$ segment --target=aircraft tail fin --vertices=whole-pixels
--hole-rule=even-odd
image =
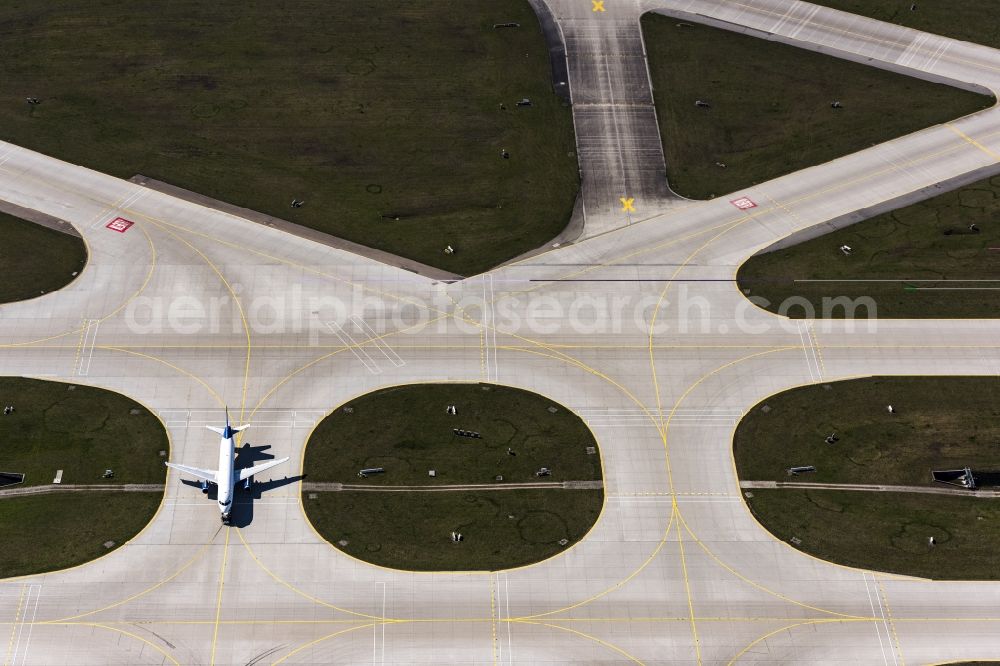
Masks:
[[[217,433],[222,437],[227,439],[233,437],[234,434],[245,430],[250,427],[250,424],[246,424],[235,427],[231,427],[228,411],[228,406],[225,410],[226,416],[226,423],[225,427],[219,427],[208,425],[205,426],[210,430]]]

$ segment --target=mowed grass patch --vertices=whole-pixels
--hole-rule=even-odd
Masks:
[[[557,403],[529,391],[490,384],[419,384],[379,390],[353,400],[332,413],[316,427],[305,450],[304,471],[310,482],[334,482],[380,486],[494,483],[498,474],[507,483],[601,480],[600,456],[592,433],[578,416]],[[383,466],[387,472],[359,480],[358,470]],[[454,435],[454,428],[481,433],[481,440]],[[534,475],[542,466],[551,469],[551,476],[538,478]],[[457,415],[447,414],[448,405],[456,406]]]
[[[62,484],[127,483],[164,483],[166,458],[159,455],[160,450],[169,453],[167,435],[160,421],[142,405],[120,394],[93,387],[14,377],[0,377],[0,405],[14,405],[15,412],[0,416],[0,472],[25,473],[24,485],[51,484],[59,468],[63,470]],[[69,504],[75,502],[77,496],[59,495],[57,500]],[[102,479],[105,468],[114,470],[114,479]],[[0,512],[4,512],[8,500],[0,500]]]
[[[881,377],[846,380],[791,389],[764,400],[745,415],[735,431],[734,454],[740,479],[787,481],[786,469],[792,466],[815,465],[817,472],[794,480],[812,482],[940,486],[931,481],[931,470],[971,467],[981,470],[1000,469],[1000,378],[988,377]],[[840,440],[828,445],[824,439],[834,431]],[[898,494],[880,495],[886,502],[894,501]],[[887,408],[891,403],[896,411],[890,415]]]
[[[1000,574],[1000,503],[988,499],[915,494],[785,489],[755,490],[748,504],[759,521],[778,538],[789,542],[794,536],[802,541],[796,547],[819,558],[854,567],[936,579],[997,579]],[[936,545],[929,545],[929,537],[934,537]]]
[[[927,32],[1000,49],[1000,24],[997,20],[997,5],[995,0],[959,0],[948,2],[914,2],[910,0],[816,0],[816,4]],[[917,10],[910,10],[915,3]]]
[[[288,5],[264,1],[200,3],[187,1],[154,6],[111,0],[98,8],[83,0],[54,0],[50,3],[0,6],[0,72],[9,95],[0,103],[0,135],[4,140],[121,177],[140,174],[462,274],[477,273],[548,241],[566,227],[579,184],[571,110],[552,92],[548,53],[537,19],[526,0],[438,0],[422,3],[370,0],[363,4],[309,0]],[[494,22],[520,22],[521,28],[493,30]],[[526,96],[534,106],[517,109],[515,102]],[[302,208],[290,208],[293,197],[306,202]],[[39,97],[40,105],[28,106],[26,96]],[[442,253],[449,243],[457,252]]]
[[[320,422],[305,448],[304,471],[308,482],[330,482],[368,486],[379,490],[303,491],[303,503],[309,520],[323,537],[347,553],[373,563],[407,570],[494,570],[524,565],[555,555],[583,537],[597,519],[603,504],[603,489],[532,488],[503,491],[503,485],[601,480],[601,462],[596,440],[581,419],[561,405],[531,392],[492,384],[421,384],[382,389],[351,401]],[[428,491],[398,491],[392,487],[461,485],[483,485],[487,488]],[[383,467],[386,473],[357,478],[359,469]],[[455,436],[454,428],[481,433],[482,439]],[[451,532],[464,534],[461,543],[451,542]],[[535,476],[542,466],[552,471],[550,476]],[[455,405],[456,415],[447,414],[448,405]]]
[[[144,528],[156,511],[161,499],[160,493],[85,492],[18,497],[0,499],[0,532],[4,540],[4,548],[0,549],[0,578],[45,572],[81,564],[109,552],[103,543],[113,541],[115,547],[122,545]]]
[[[603,490],[538,489],[522,490],[462,492],[321,492],[316,499],[303,499],[310,520],[326,539],[348,554],[371,563],[399,569],[432,571],[497,570],[530,564],[558,554],[583,537],[598,518],[603,502]],[[451,539],[451,531],[463,533],[463,541],[454,544]],[[565,546],[558,542],[566,538]]]
[[[7,303],[32,298],[65,287],[83,269],[87,259],[86,247],[82,239],[0,212],[0,303]]]
[[[778,43],[706,26],[678,27],[679,20],[648,12],[641,17],[670,187],[680,195],[701,199],[736,191],[991,106],[993,98],[897,74]],[[696,108],[697,99],[709,103],[711,108]],[[842,109],[830,108],[833,101],[841,101]]]
[[[736,277],[740,289],[762,307],[795,318],[814,316],[826,318],[862,317],[903,318],[993,318],[1000,314],[995,288],[1000,287],[1000,249],[1000,175],[980,182],[892,211],[790,247],[753,256],[741,266]],[[839,248],[847,244],[853,251],[847,256]],[[835,305],[836,298],[847,305]]]
[[[741,420],[734,437],[734,454],[740,480],[788,481],[785,471],[789,466],[814,465],[817,473],[795,477],[793,481],[856,484],[932,485],[931,470],[970,467],[982,471],[996,470],[1000,451],[1000,380],[994,377],[874,377],[801,387],[772,396],[756,406]],[[778,538],[793,542],[797,548],[826,560],[851,566],[935,578],[997,578],[1000,573],[997,545],[1000,541],[1000,502],[959,494],[948,496],[916,493],[781,489],[749,490],[748,505],[761,523]],[[831,445],[823,440],[835,431],[840,439]],[[938,545],[928,544],[932,536]]]

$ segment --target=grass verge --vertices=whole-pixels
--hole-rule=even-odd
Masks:
[[[140,173],[187,189],[462,274],[479,272],[551,240],[568,222],[579,183],[571,110],[552,92],[547,49],[537,19],[526,0],[440,0],[402,5],[394,0],[368,0],[362,10],[336,2],[309,0],[288,5],[265,1],[181,2],[155,6],[111,0],[97,10],[86,0],[56,0],[42,4],[0,6],[0,68],[8,95],[0,104],[0,138],[123,178]],[[520,22],[521,28],[493,29],[494,22]],[[531,98],[531,108],[515,107],[520,98]],[[306,201],[302,208],[290,208],[292,198]],[[442,253],[448,243],[457,251],[450,256]],[[34,107],[24,101],[29,96],[41,99]]]
[[[0,578],[40,573],[78,565],[103,555],[110,550],[102,544],[112,540],[117,547],[133,537],[144,528],[159,506],[161,497],[160,493],[134,493],[94,492],[56,494],[7,498],[0,500],[0,532],[4,540],[4,548],[0,549]]]
[[[0,404],[15,406],[14,413],[0,416],[0,471],[25,473],[24,486],[51,484],[58,468],[63,470],[63,484],[138,483],[164,483],[165,467],[158,451],[168,451],[168,438],[160,421],[140,404],[120,394],[92,387],[13,377],[0,377]],[[0,551],[0,578],[38,573],[80,564],[108,552],[107,541],[120,546],[141,531],[154,515],[161,501],[162,493],[89,491],[0,498],[0,529],[5,545]],[[101,478],[106,467],[115,471],[114,479]]]
[[[63,469],[63,484],[116,483],[164,483],[166,458],[159,456],[159,451],[168,451],[168,438],[160,421],[142,405],[120,394],[93,387],[14,377],[0,377],[0,404],[15,406],[14,414],[0,416],[0,471],[25,473],[24,486],[51,484],[57,470]],[[114,479],[102,479],[104,469],[114,470]],[[76,500],[64,494],[63,501],[69,503]],[[1,500],[1,512],[7,500]]]
[[[955,469],[967,466],[982,470],[1000,467],[1000,381],[996,377],[873,377],[794,388],[771,397],[753,408],[741,421],[734,435],[734,454],[740,479],[785,481],[788,466],[815,465],[817,472],[796,480],[812,482],[908,485],[936,485],[931,480],[932,469]],[[832,445],[823,440],[835,431],[840,439]],[[887,405],[892,404],[897,413],[888,414]]]
[[[893,211],[787,248],[753,256],[740,267],[737,276],[738,286],[764,308],[794,318],[810,317],[843,318],[848,316],[894,318],[990,318],[998,315],[996,300],[991,296],[1000,285],[1000,239],[1000,226],[994,222],[1000,212],[1000,175]],[[847,256],[839,248],[847,244],[853,251]],[[834,306],[837,299],[850,306]]]
[[[670,186],[677,193],[690,198],[709,198],[763,182],[988,107],[995,101],[988,97],[870,67],[778,43],[706,26],[679,27],[678,20],[647,12],[642,23]],[[696,99],[710,103],[711,108],[697,108]],[[833,101],[841,101],[842,109],[830,108]]]
[[[0,213],[0,265],[2,272],[0,283],[0,303],[7,303],[31,298],[65,287],[83,269],[87,259],[86,247],[82,239],[62,233],[10,215]]]
[[[815,465],[818,472],[794,479],[807,482],[931,485],[930,470],[970,466],[983,470],[995,470],[1000,446],[997,400],[1000,384],[996,378],[910,377],[859,379],[793,389],[767,399],[743,418],[734,437],[734,453],[740,479],[787,481],[784,470],[791,465]],[[864,491],[781,489],[753,489],[746,503],[763,526],[781,540],[799,539],[795,547],[825,560],[856,567],[938,579],[996,579],[1000,573],[1000,502],[986,498]],[[840,438],[835,444],[826,444],[824,438],[835,430]],[[888,403],[898,411],[889,414]]]
[[[955,2],[915,2],[911,0],[817,0],[813,3],[931,33],[993,47],[1000,48],[1000,23],[996,19],[997,6],[995,0],[962,0]],[[909,9],[916,3],[917,10]]]
[[[531,564],[555,555],[583,537],[598,518],[603,502],[603,490],[538,490],[458,492],[324,492],[304,501],[309,519],[325,538],[349,555],[374,564],[399,569],[429,571],[496,570]],[[465,540],[453,544],[450,535],[453,530],[462,533]],[[560,539],[567,539],[567,545],[560,545]]]
[[[391,486],[494,483],[496,475],[502,475],[505,482],[564,481],[587,481],[601,479],[600,458],[594,438],[582,420],[564,407],[531,392],[492,384],[422,384],[383,389],[352,400],[322,421],[314,431],[305,450],[304,469],[309,481]],[[361,480],[356,475],[361,468],[384,467],[387,472]],[[455,428],[482,433],[479,440],[452,434]],[[539,478],[534,475],[540,467],[549,467],[551,476]],[[445,413],[449,404],[457,407],[456,416]],[[433,468],[437,476],[427,476]]]
[[[887,493],[787,489],[755,490],[748,503],[756,518],[778,538],[788,541],[795,537],[801,540],[798,548],[822,559],[854,567],[936,579],[997,579],[1000,571],[1000,555],[996,547],[1000,540],[1000,503],[979,498]],[[937,543],[933,547],[927,542],[932,535]]]
[[[385,389],[355,399],[319,423],[305,450],[304,469],[308,482],[333,482],[381,487],[383,491],[305,491],[303,501],[307,515],[320,535],[349,554],[378,565],[407,570],[495,570],[524,565],[553,556],[584,536],[599,516],[603,503],[603,490],[548,488],[509,490],[490,489],[430,492],[394,491],[392,486],[526,483],[560,481],[593,481],[601,479],[600,459],[595,440],[581,418],[540,395],[513,388],[484,384],[426,384]],[[358,479],[359,469],[383,466],[385,473]],[[479,432],[482,439],[455,436],[453,428]],[[540,467],[550,468],[551,476],[535,477]],[[451,542],[452,531],[463,533],[463,542]],[[454,405],[458,414],[447,414],[447,406]]]

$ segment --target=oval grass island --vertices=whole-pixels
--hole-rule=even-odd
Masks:
[[[346,403],[320,422],[312,434],[304,452],[303,506],[311,523],[321,536],[346,554],[375,565],[411,571],[493,571],[532,564],[558,554],[583,538],[598,519],[604,500],[600,453],[592,433],[579,417],[562,406],[532,392],[498,385],[449,383],[408,385],[375,391]]]
[[[100,556],[130,540],[146,526],[158,510],[162,497],[169,449],[167,433],[158,418],[140,404],[118,393],[93,387],[15,377],[0,377],[0,405],[15,407],[10,414],[0,414],[0,528],[5,544],[0,550],[0,578],[40,573],[79,565]],[[112,478],[104,478],[106,469],[113,470]]]
[[[821,559],[859,568],[936,579],[1000,579],[1000,498],[975,495],[971,490],[932,480],[932,471],[972,469],[983,490],[995,490],[1000,478],[1000,381],[995,377],[927,377],[871,377],[798,387],[770,397],[747,412],[734,433],[734,454],[742,491],[755,518],[776,537]],[[790,467],[812,467],[816,470],[789,476]]]

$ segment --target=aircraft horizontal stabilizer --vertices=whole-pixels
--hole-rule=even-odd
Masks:
[[[227,437],[226,428],[208,425],[204,426],[210,430],[218,434],[223,437]],[[250,424],[240,425],[242,426],[233,427],[229,427],[229,431],[232,433],[240,432],[250,427]]]

